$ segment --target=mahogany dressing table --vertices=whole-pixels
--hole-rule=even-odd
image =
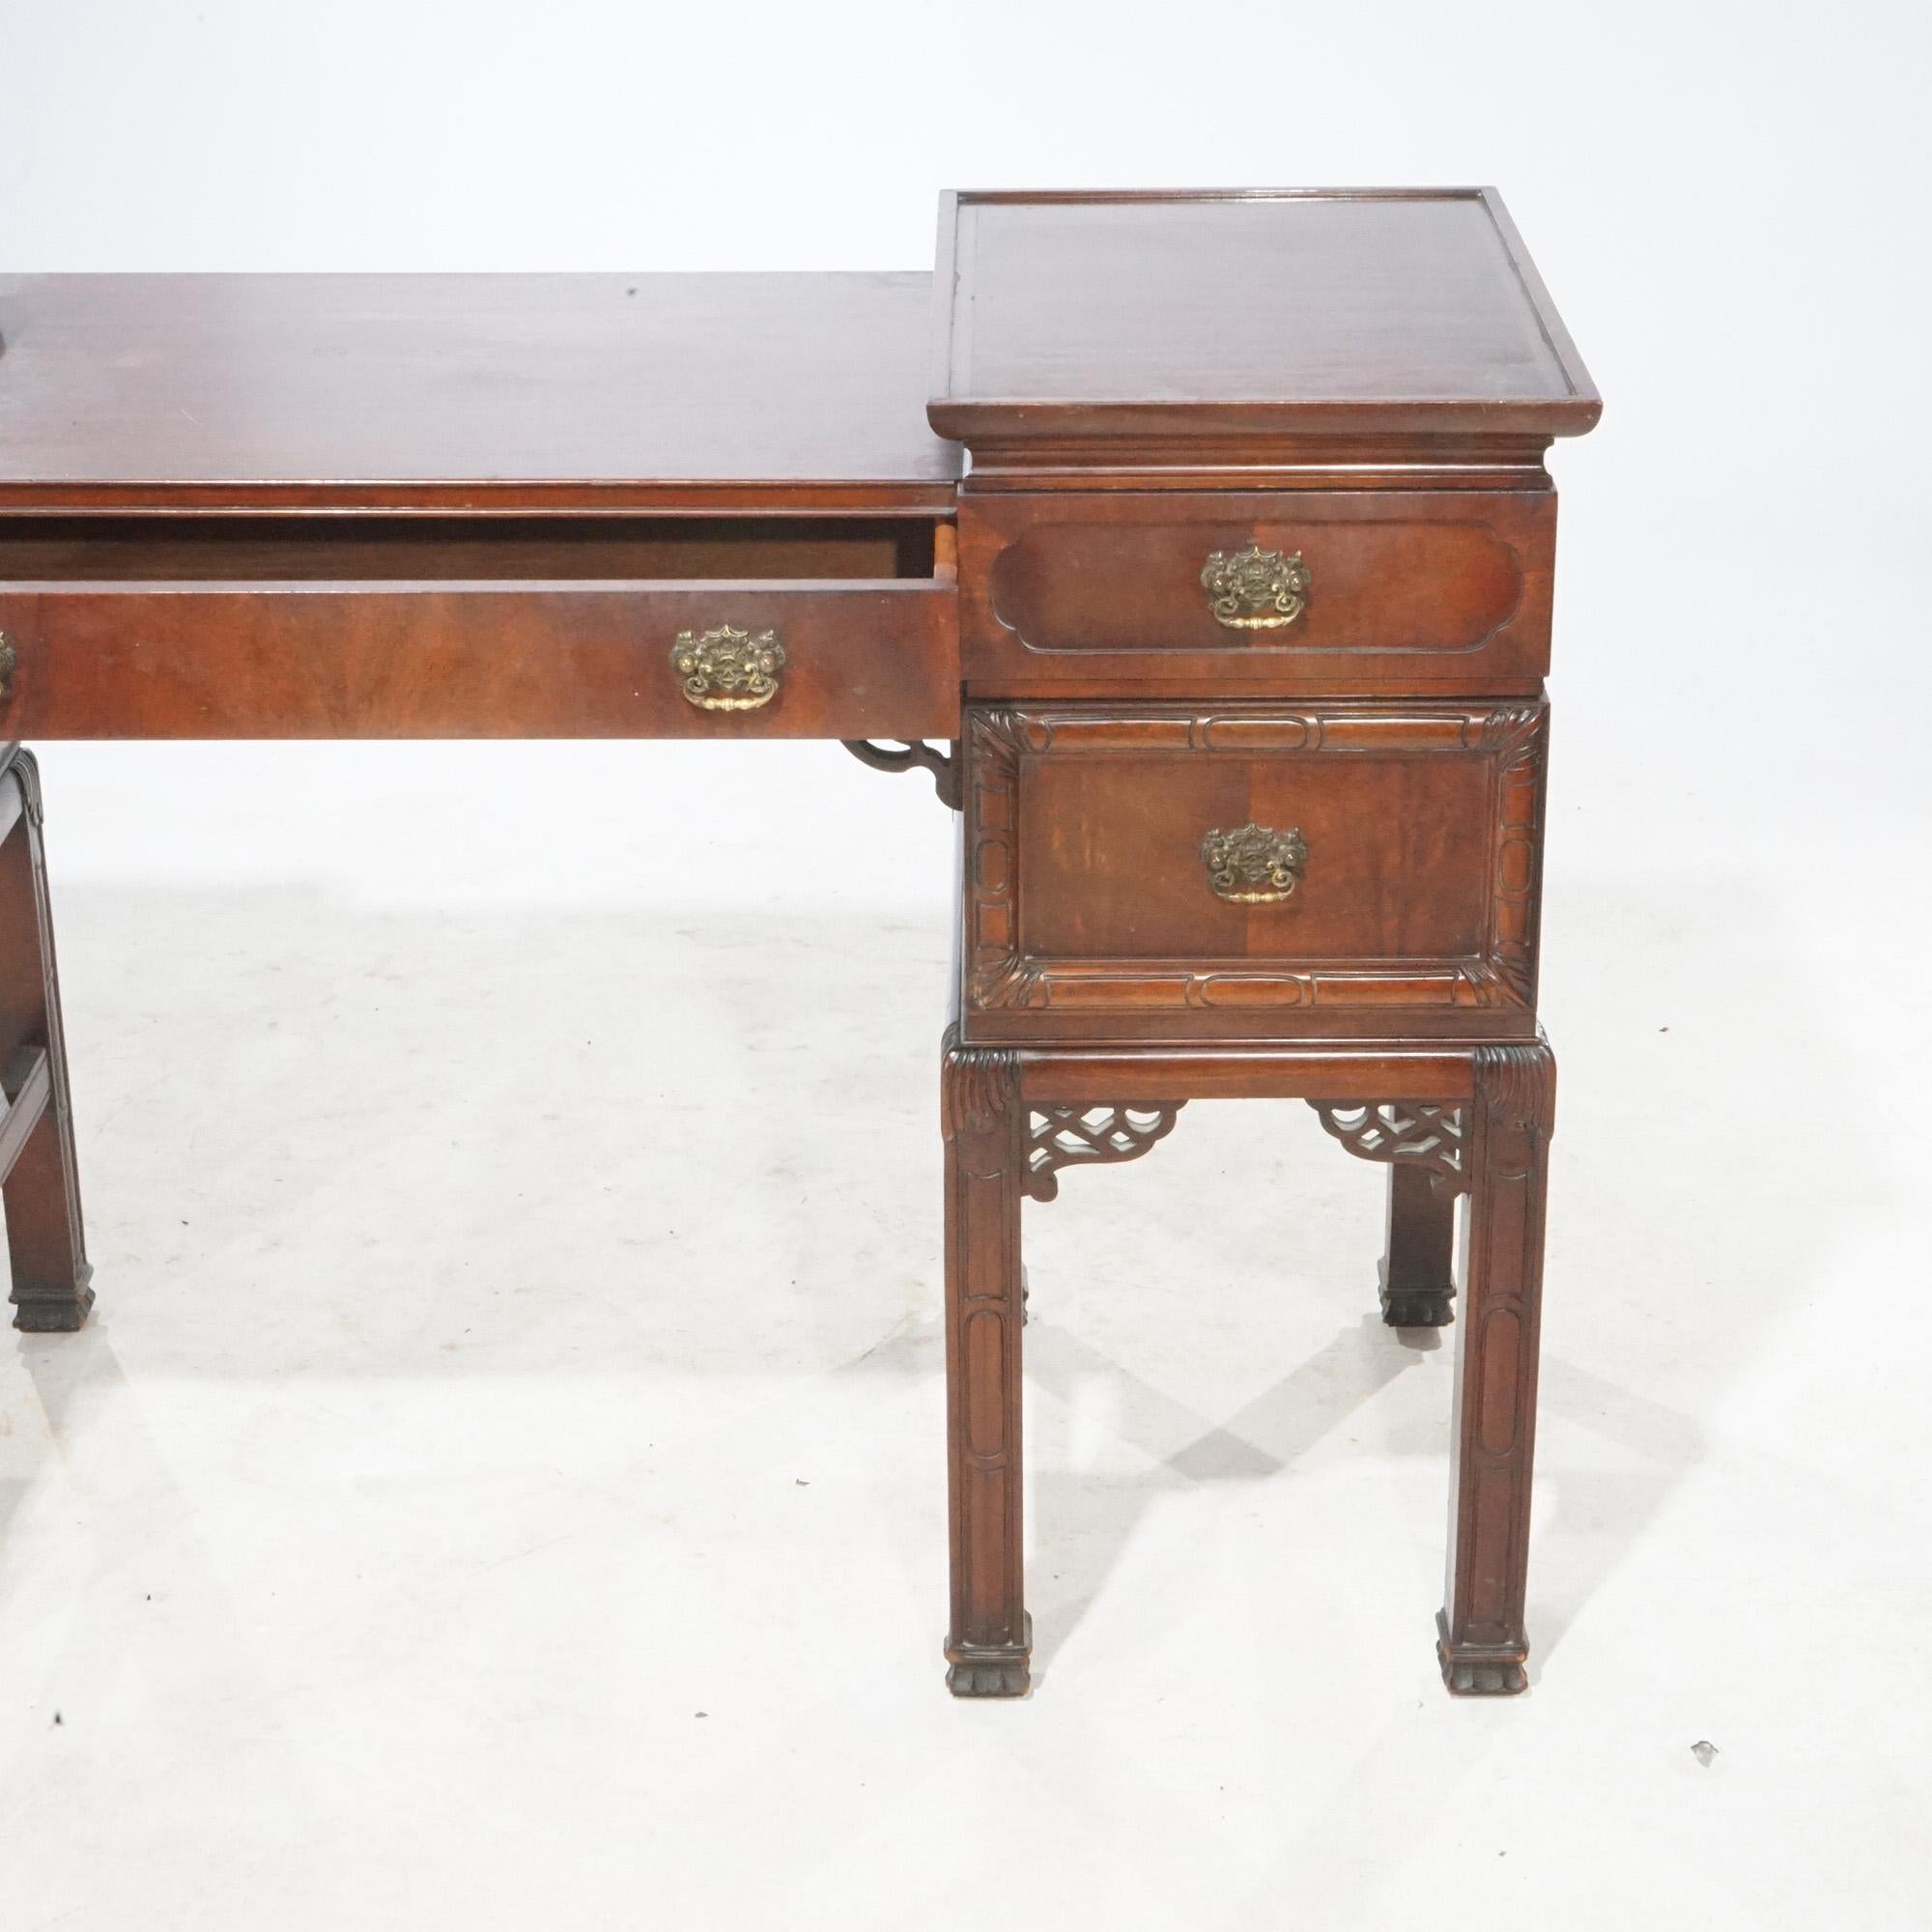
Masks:
[[[1436,1647],[1452,1690],[1520,1690],[1552,1059],[1535,1013],[1555,495],[1543,461],[1551,439],[1590,428],[1600,402],[1498,198],[1486,190],[947,196],[935,275],[0,276],[0,1159],[17,1327],[77,1329],[94,1300],[84,1248],[31,737],[823,737],[886,770],[927,770],[963,829],[954,1020],[942,1046],[952,1690],[1013,1696],[1029,1687],[1021,1512],[1021,1203],[1053,1199],[1063,1170],[1147,1152],[1196,1097],[1304,1099],[1348,1151],[1389,1167],[1381,1311],[1393,1325],[1459,1323],[1448,1578]]]

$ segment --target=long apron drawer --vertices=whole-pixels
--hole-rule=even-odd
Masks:
[[[844,539],[703,549],[701,537],[681,532],[656,549],[613,545],[601,533],[590,554],[554,536],[531,553],[479,532],[451,545],[370,556],[336,536],[282,537],[242,559],[285,576],[122,575],[146,563],[190,571],[199,557],[71,538],[59,553],[94,574],[32,580],[0,576],[0,734],[9,737],[952,737],[959,727],[954,581],[932,565],[928,528],[923,574],[888,575],[908,548]],[[622,562],[756,565],[764,556],[822,575],[669,578],[454,575],[476,564],[589,568]],[[373,560],[397,568],[435,564],[452,575],[335,577]],[[843,565],[882,571],[869,577],[834,574]]]

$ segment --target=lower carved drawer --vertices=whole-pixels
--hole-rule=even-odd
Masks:
[[[1237,706],[1209,713],[1175,706],[970,708],[965,745],[966,934],[962,1006],[969,1034],[980,1037],[1363,1036],[1386,1031],[1506,1038],[1532,1034],[1547,706],[1540,698],[1468,704]]]

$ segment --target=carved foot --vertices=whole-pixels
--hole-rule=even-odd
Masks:
[[[1013,1698],[1026,1695],[1030,1688],[1030,1654],[1032,1642],[1032,1624],[1030,1614],[1025,1621],[1025,1646],[1019,1649],[949,1643],[946,1654],[949,1662],[946,1686],[955,1697]]]
[[[947,1675],[948,1690],[956,1697],[1017,1697],[1026,1695],[1030,1688],[1029,1666],[1022,1662],[1002,1663],[951,1663]]]
[[[1454,1695],[1516,1695],[1527,1690],[1524,1652],[1468,1648],[1453,1649],[1448,1637],[1446,1619],[1437,1613],[1437,1652],[1445,1685]]]
[[[84,1277],[75,1290],[45,1296],[29,1295],[16,1299],[14,1325],[17,1331],[34,1333],[74,1332],[84,1325],[96,1299],[95,1292]]]
[[[1392,1327],[1448,1327],[1455,1319],[1455,1295],[1428,1289],[1404,1289],[1393,1294],[1384,1288],[1381,1292],[1381,1319]]]
[[[1453,1289],[1390,1288],[1388,1284],[1388,1264],[1385,1258],[1379,1265],[1379,1298],[1383,1322],[1392,1327],[1440,1327],[1453,1323]]]

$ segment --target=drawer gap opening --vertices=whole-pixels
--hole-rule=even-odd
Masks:
[[[0,517],[0,582],[122,582],[834,581],[931,580],[951,549],[930,518],[627,517],[582,518],[334,515],[328,516]]]

